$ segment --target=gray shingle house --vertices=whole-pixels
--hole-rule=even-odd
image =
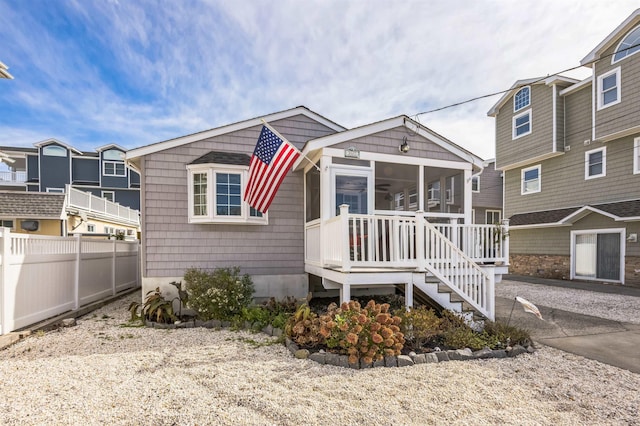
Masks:
[[[475,178],[486,166],[481,159],[404,115],[349,130],[304,107],[299,107],[130,150],[126,155],[127,162],[140,173],[141,188],[143,293],[158,286],[170,293],[169,281],[181,280],[186,269],[193,267],[207,269],[236,266],[253,277],[257,298],[291,296],[304,297],[309,292],[338,290],[343,300],[350,299],[352,292],[402,289],[411,304],[415,292],[422,292],[442,305],[460,310],[463,303],[450,301],[450,293],[455,293],[470,306],[488,317],[493,317],[493,284],[507,268],[495,265],[504,262],[508,240],[499,238],[503,229],[498,225],[473,224],[473,184],[480,191],[484,180]],[[266,215],[251,209],[240,197],[247,181],[249,163],[264,120],[304,153],[286,177]],[[450,289],[445,294],[438,292],[438,281]]]
[[[510,221],[510,271],[514,273],[566,279],[592,280],[640,286],[640,165],[640,54],[640,10],[639,8],[582,59],[581,64],[591,69],[591,76],[582,81],[556,76],[519,80],[489,111],[496,124],[496,167],[504,173],[504,214]]]

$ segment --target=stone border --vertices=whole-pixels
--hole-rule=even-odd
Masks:
[[[487,347],[481,350],[473,352],[468,348],[455,350],[437,351],[421,354],[417,354],[412,352],[408,355],[388,356],[381,360],[370,363],[365,363],[361,360],[357,363],[351,364],[348,360],[349,356],[325,352],[323,349],[318,352],[311,353],[306,349],[301,349],[287,337],[286,340],[286,346],[293,356],[299,359],[309,359],[320,364],[333,365],[346,368],[357,369],[363,369],[381,367],[403,367],[412,366],[416,364],[435,363],[449,361],[460,361],[478,359],[501,358],[514,357],[526,353],[531,353],[535,352],[535,348],[531,345],[526,348],[520,345],[516,345],[503,350],[493,350]]]
[[[518,345],[500,350],[493,350],[487,347],[475,352],[468,348],[455,350],[439,351],[420,354],[412,352],[408,355],[388,356],[372,363],[365,363],[361,360],[354,364],[349,363],[348,356],[333,353],[322,350],[312,353],[307,349],[300,349],[298,345],[286,337],[285,346],[296,359],[308,359],[323,365],[332,365],[345,368],[360,369],[383,367],[403,367],[412,366],[417,364],[434,363],[449,361],[460,361],[478,359],[503,358],[514,357],[522,354],[535,352],[535,348],[531,346],[525,347]],[[176,329],[200,327],[215,329],[229,328],[232,324],[227,321],[212,320],[208,321],[196,320],[171,324],[157,323],[146,320],[145,326],[157,329]],[[268,325],[260,331],[270,336],[279,337],[283,336],[283,330]],[[248,321],[244,325],[245,330],[255,330]]]

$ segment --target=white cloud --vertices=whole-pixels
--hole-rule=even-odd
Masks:
[[[139,146],[303,104],[345,127],[352,127],[402,114],[411,115],[507,88],[517,79],[546,75],[573,66],[635,9],[635,2],[563,1],[512,2],[507,0],[482,2],[468,0],[451,3],[431,1],[316,1],[265,1],[135,2],[71,1],[62,3],[38,2],[53,17],[46,20],[30,8],[13,8],[0,0],[0,38],[10,40],[4,60],[17,77],[0,87],[10,95],[9,114],[0,116],[0,144],[17,143],[32,145],[31,133],[55,137],[86,151],[112,141],[127,147]],[[493,157],[494,120],[485,116],[496,97],[418,117],[423,124],[484,158]],[[69,34],[53,28],[63,27],[66,19],[77,33]]]

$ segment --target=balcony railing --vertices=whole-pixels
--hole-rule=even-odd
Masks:
[[[67,186],[68,207],[74,207],[80,210],[89,211],[95,214],[99,214],[107,218],[112,218],[125,221],[132,225],[139,226],[140,222],[139,211],[130,208],[110,201],[104,198],[97,197],[89,192],[84,192]]]
[[[0,171],[0,185],[7,185],[24,184],[27,179],[27,175],[26,171]]]

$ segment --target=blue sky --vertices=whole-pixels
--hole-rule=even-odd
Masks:
[[[52,137],[85,151],[110,143],[133,148],[302,105],[348,128],[403,114],[413,117],[421,112],[508,88],[518,79],[543,76],[574,66],[638,6],[634,1],[569,0],[509,1],[387,1],[367,0],[341,1],[91,0],[0,0],[0,61],[5,63],[15,80],[0,79],[0,145],[27,146]],[[485,114],[499,96],[417,117],[421,123],[486,159],[494,155],[494,124]],[[588,69],[567,74],[580,79],[588,76]]]

